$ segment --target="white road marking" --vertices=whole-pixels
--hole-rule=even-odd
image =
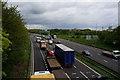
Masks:
[[[84,73],[80,71],[80,72],[86,79],[90,80]]]
[[[86,72],[87,74],[92,72]]]
[[[75,68],[77,67],[73,65],[74,69]]]
[[[77,73],[72,73],[72,75],[75,75]]]
[[[66,72],[65,74],[68,78],[70,80],[71,80],[71,79]]]
[[[105,60],[103,61],[108,63],[108,61]]]
[[[38,47],[40,46],[36,43]]]
[[[46,69],[48,70],[48,67],[46,63],[45,59],[41,50],[42,49],[39,50],[42,56]],[[40,46],[36,43],[38,47]]]
[[[93,78],[95,75],[92,75]]]
[[[97,74],[100,75],[100,74],[88,66],[76,58],[75,58],[77,61],[81,63],[88,68]]]
[[[114,59],[113,59],[111,60],[118,61]]]
[[[75,77],[78,78],[80,77]]]

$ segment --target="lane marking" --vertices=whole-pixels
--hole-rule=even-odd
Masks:
[[[95,75],[92,75],[93,78]]]
[[[80,77],[75,77],[78,78]]]
[[[39,47],[38,43],[36,43],[38,47]]]
[[[86,72],[87,74],[92,72]]]
[[[100,74],[88,66],[87,65],[76,58],[75,58],[77,61],[81,63],[88,68],[94,72],[98,75],[100,75]]]
[[[88,80],[90,80],[84,73],[80,71],[81,74]]]
[[[40,48],[40,51],[44,61],[46,69],[48,70],[48,67],[46,63],[45,59],[41,50]]]
[[[40,48],[39,50],[42,56],[46,69],[48,70],[48,66],[47,65],[45,59],[41,50]],[[40,46],[36,43],[38,47]]]
[[[75,75],[77,73],[72,73],[72,75]]]
[[[106,60],[103,61],[108,63],[108,61]]]
[[[74,68],[77,68],[75,67],[77,66],[73,65]]]
[[[113,61],[117,61],[118,60],[112,59]]]
[[[68,78],[70,80],[71,80],[71,79],[66,72],[65,74]]]

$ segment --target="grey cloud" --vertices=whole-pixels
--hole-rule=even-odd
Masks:
[[[13,5],[17,5],[19,6],[18,8],[21,12],[25,19],[28,24],[36,24],[45,25],[50,28],[83,28],[88,28],[95,29],[95,27],[96,23],[100,25],[100,27],[102,26],[107,27],[111,25],[111,24],[115,24],[112,26],[117,26],[118,16],[117,7],[117,3],[113,2],[114,3],[110,2],[69,2],[71,3],[67,2],[43,2],[37,3],[25,2],[23,3],[13,3]]]

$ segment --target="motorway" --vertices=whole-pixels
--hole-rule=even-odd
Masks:
[[[79,79],[78,80],[80,79],[85,80],[92,80],[96,78],[96,77],[100,75],[100,74],[95,71],[83,63],[77,59],[75,59],[75,65],[74,63],[73,67],[69,68],[64,68],[66,67],[62,66],[62,69],[65,73],[69,80]],[[31,41],[32,41],[33,49],[33,54],[32,52],[33,56],[32,54],[33,63],[32,61],[33,66],[32,69],[33,67],[33,72],[40,71],[50,70],[47,68],[47,65],[45,59],[45,53],[46,51],[45,50],[41,50],[39,47],[39,45],[40,44],[36,43],[35,38],[32,38]],[[48,45],[47,43],[47,48],[51,50],[53,50],[53,46],[55,45]]]
[[[118,60],[114,59],[111,58],[106,56],[102,55],[102,51],[104,50],[96,48],[89,46],[81,44],[67,40],[56,38],[58,39],[53,40],[56,41],[61,41],[61,43],[73,49],[77,52],[80,53],[84,50],[89,50],[91,54],[91,56],[87,56],[91,59],[94,60],[99,63],[119,73],[120,73],[120,62],[118,58]]]

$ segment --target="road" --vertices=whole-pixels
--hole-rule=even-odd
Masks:
[[[85,80],[92,80],[98,76],[99,75],[101,75],[95,71],[87,66],[83,63],[77,59],[75,59],[75,65],[74,63],[73,67],[69,68],[64,68],[66,67],[62,66],[62,69],[65,73],[69,80],[79,79],[78,80],[80,79]],[[34,68],[34,72],[37,71],[43,71],[48,70],[47,65],[46,67],[46,63],[44,59],[45,59],[45,53],[46,51],[45,50],[41,50],[39,47],[38,43],[36,43],[35,39],[32,39],[33,47],[34,51],[33,55],[34,53],[34,63],[33,61],[34,65],[33,64]],[[47,45],[48,49],[53,50],[53,46],[55,45]]]
[[[34,62],[33,67],[34,65],[33,69],[34,67],[34,72],[39,71],[43,71],[47,70],[46,67],[45,63],[46,64],[43,54],[42,56],[42,54],[40,49],[38,43],[36,43],[35,39],[30,39],[32,40],[33,48],[33,54],[34,54],[33,58],[34,56],[33,61],[34,61],[33,64]]]
[[[66,67],[62,66],[63,71],[69,76],[69,78],[74,80],[75,79],[80,79],[87,80],[91,80],[92,79],[93,80],[95,78],[100,75],[100,74],[95,71],[83,63],[79,60],[75,58],[75,65],[74,63],[73,67],[69,68],[64,68]],[[54,45],[47,45],[47,47],[49,50],[53,50]]]
[[[120,73],[120,61],[115,59],[113,59],[109,57],[102,55],[102,53],[100,53],[104,50],[96,48],[89,46],[81,44],[67,40],[57,38],[56,40],[55,38],[55,41],[59,41],[59,39],[62,43],[63,44],[73,49],[77,52],[80,53],[84,50],[89,50],[90,51],[92,55],[87,57],[91,58],[90,59],[94,60],[99,63],[119,73]]]

